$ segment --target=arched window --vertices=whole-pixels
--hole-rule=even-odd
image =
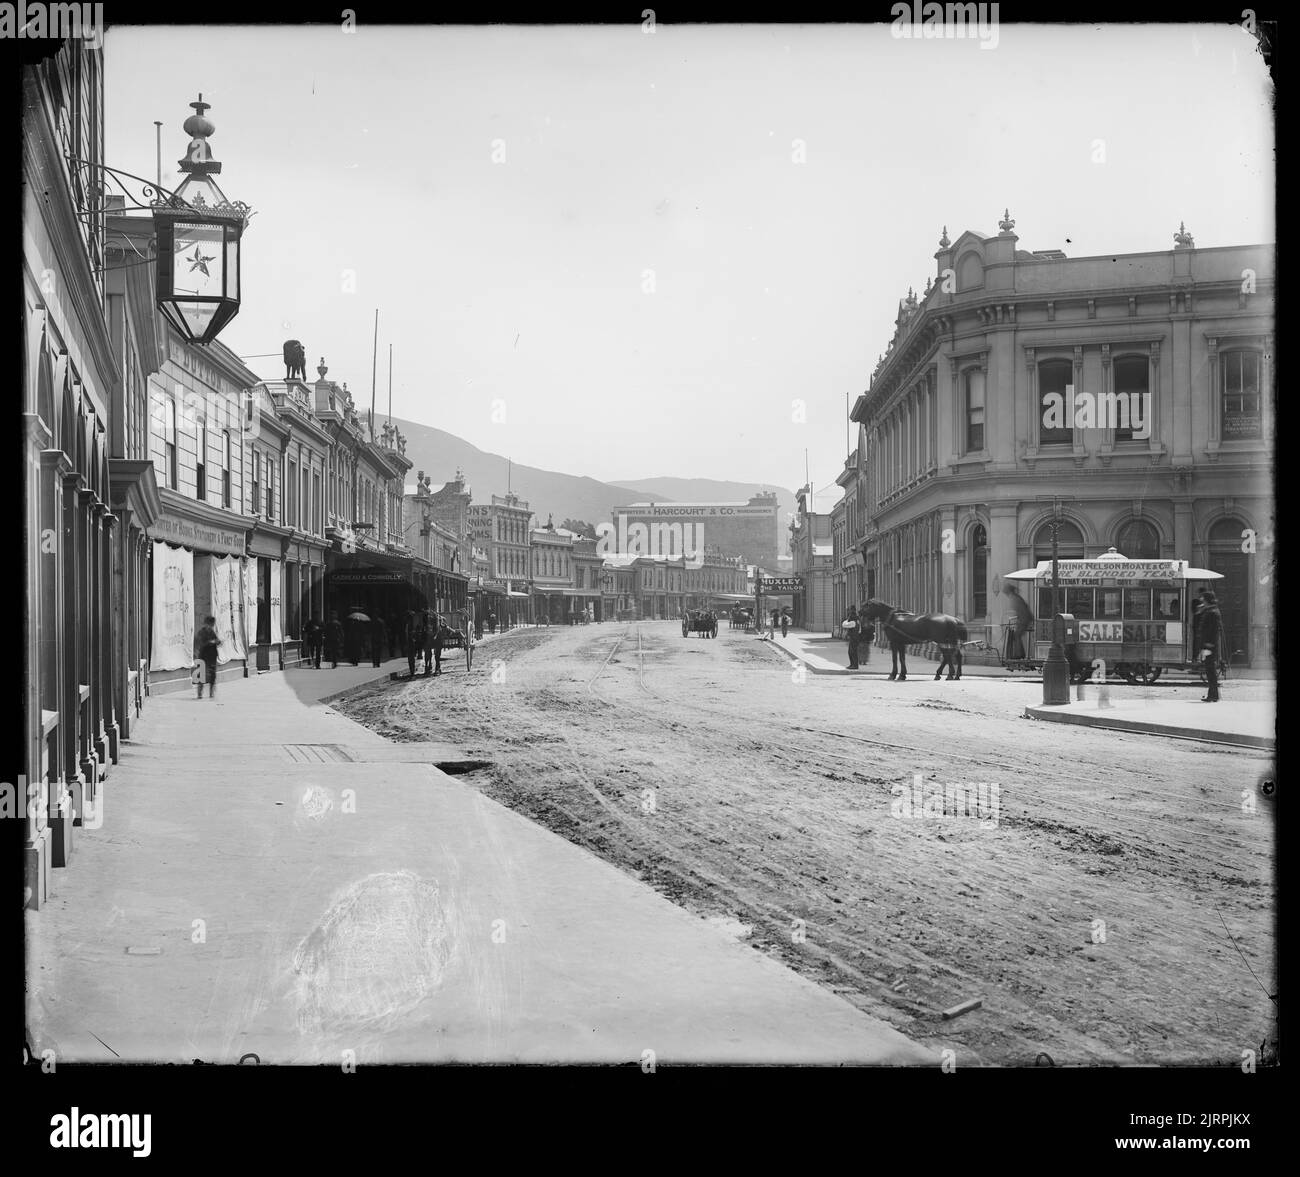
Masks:
[[[1160,545],[1158,533],[1153,525],[1143,520],[1128,520],[1119,530],[1115,545],[1119,553],[1131,559],[1148,560],[1160,558]]]
[[[983,617],[987,615],[988,601],[987,595],[988,549],[986,528],[979,523],[972,531],[971,536],[972,617]]]
[[[1058,533],[1058,559],[1083,559],[1085,555],[1083,535],[1077,525],[1067,520],[1061,523]],[[1044,523],[1038,529],[1034,536],[1033,559],[1035,563],[1042,560],[1050,560],[1052,556],[1052,523]]]
[[[1072,383],[1072,362],[1064,359],[1042,361],[1038,366],[1039,422],[1039,446],[1071,445],[1073,441],[1073,410],[1067,390]]]
[[[983,286],[983,264],[978,254],[974,252],[969,252],[962,257],[958,264],[957,271],[957,282],[959,292]]]
[[[167,396],[164,400],[165,419],[164,424],[164,440],[167,483],[169,488],[174,490],[178,487],[176,406],[174,398]]]

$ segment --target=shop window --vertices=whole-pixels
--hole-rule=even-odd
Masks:
[[[250,509],[253,514],[260,514],[262,509],[260,471],[261,465],[260,458],[254,451],[251,466]]]
[[[1142,589],[1124,589],[1124,619],[1129,620],[1150,620],[1152,615],[1152,590],[1148,588]]]
[[[1260,352],[1251,350],[1235,350],[1221,356],[1221,436],[1224,441],[1258,438],[1262,436],[1260,379],[1261,363]]]

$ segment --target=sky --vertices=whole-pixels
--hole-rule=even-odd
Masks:
[[[850,445],[845,403],[862,391],[892,334],[899,301],[933,275],[941,230],[992,233],[1008,208],[1022,249],[1063,249],[1070,257],[1170,249],[1181,221],[1201,247],[1275,241],[1272,88],[1252,38],[1236,27],[1003,25],[988,48],[975,39],[900,40],[887,25],[758,26],[384,27],[113,27],[105,35],[107,163],[150,179],[156,170],[155,120],[162,121],[163,186],[177,187],[190,102],[202,91],[224,192],[257,210],[243,239],[241,311],[220,337],[259,375],[282,379],[281,343],[303,340],[311,378],[320,359],[369,406],[376,307],[379,311],[378,413],[387,412],[391,344],[393,414],[446,430],[517,462],[612,481],[676,475],[801,486],[807,462],[815,488],[832,485]]]

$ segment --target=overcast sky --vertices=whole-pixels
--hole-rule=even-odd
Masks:
[[[302,339],[312,377],[319,357],[369,405],[375,307],[380,308],[379,413],[386,411],[388,344],[394,347],[393,410],[525,463],[610,480],[672,475],[800,485],[807,447],[815,487],[831,484],[846,454],[845,397],[863,391],[908,287],[924,288],[942,228],[992,232],[1008,206],[1024,249],[1062,248],[1071,256],[1170,249],[1181,220],[1202,247],[1275,241],[1271,91],[1252,39],[1238,29],[1183,26],[1004,26],[992,50],[973,40],[894,40],[888,26],[780,26],[521,28],[391,28],[360,25],[349,35],[337,28],[111,28],[105,40],[108,163],[150,178],[155,174],[155,119],[163,122],[163,184],[175,188],[187,140],[180,128],[198,91],[209,103],[223,190],[257,210],[244,240],[242,309],[221,338],[247,361],[264,378],[282,377],[281,342]],[[793,421],[793,400],[806,401],[806,424]]]

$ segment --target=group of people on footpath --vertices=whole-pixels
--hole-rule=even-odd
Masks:
[[[857,606],[849,606],[846,617],[841,626],[848,644],[848,669],[861,669],[860,659],[867,660],[871,641],[875,639],[876,633],[874,625],[859,616]]]
[[[308,665],[319,670],[328,661],[331,669],[336,669],[340,661],[349,661],[356,667],[363,659],[363,641],[368,636],[369,655],[373,666],[380,667],[386,652],[395,657],[393,646],[400,636],[400,650],[407,658],[411,676],[415,677],[415,664],[422,654],[426,673],[441,674],[441,654],[451,630],[446,621],[433,611],[409,610],[403,623],[390,625],[377,615],[366,620],[353,620],[346,628],[334,612],[326,623],[314,617],[304,624],[303,637]]]

